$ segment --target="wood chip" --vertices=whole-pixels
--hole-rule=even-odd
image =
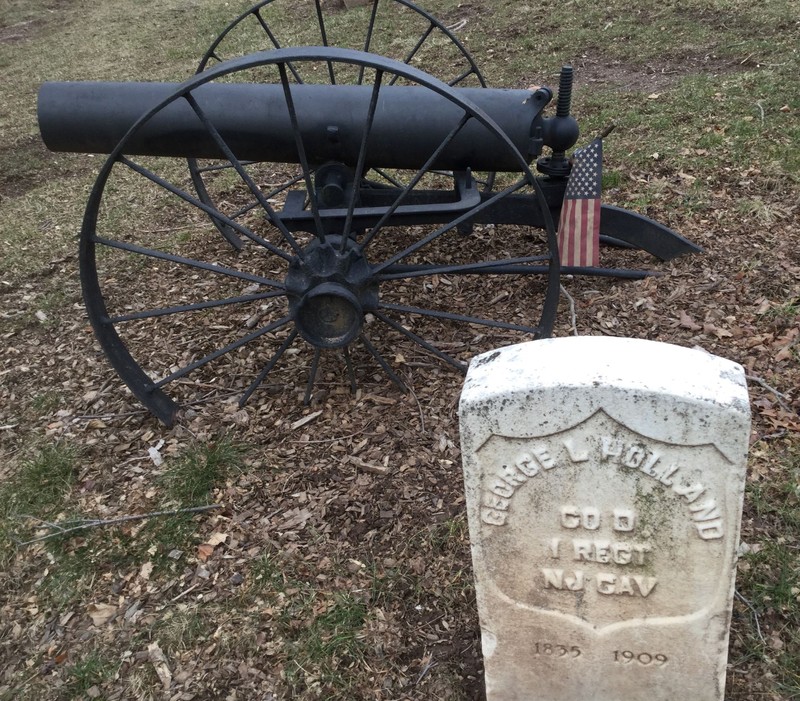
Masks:
[[[294,422],[290,425],[291,430],[295,430],[302,427],[306,425],[321,415],[323,412],[322,410],[318,410]]]
[[[378,475],[388,475],[391,471],[391,467],[370,463],[369,463],[355,456],[349,456],[349,462],[357,466],[357,467],[365,472]]]

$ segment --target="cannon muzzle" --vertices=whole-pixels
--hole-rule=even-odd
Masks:
[[[111,153],[134,124],[146,113],[160,105],[126,142],[125,154],[198,158],[224,158],[210,130],[186,98],[168,99],[181,89],[177,83],[50,82],[44,84],[39,91],[38,114],[41,133],[46,146],[54,151]],[[197,106],[239,160],[298,163],[297,137],[282,85],[209,83],[191,91]],[[413,86],[388,86],[381,89],[367,145],[366,166],[417,170],[431,155],[463,117],[463,110],[454,102],[426,88]],[[301,141],[311,163],[338,161],[352,166],[357,160],[372,91],[371,86],[299,84],[290,88]],[[461,88],[456,91],[485,112],[499,126],[528,161],[537,155],[542,141],[531,138],[548,130],[540,113],[551,97],[549,89],[531,91],[476,88]],[[446,147],[433,167],[448,170],[519,171],[519,159],[476,119],[470,119]]]

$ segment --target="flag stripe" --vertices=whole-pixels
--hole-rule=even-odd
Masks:
[[[601,203],[600,199],[602,158],[602,143],[598,138],[584,149],[577,150],[574,155],[573,168],[567,185],[558,228],[558,241],[561,264],[565,266],[584,267],[595,267],[599,265],[599,234]]]

